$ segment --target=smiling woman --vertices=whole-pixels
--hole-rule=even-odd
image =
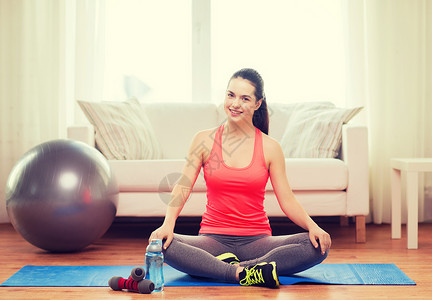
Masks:
[[[294,195],[290,187],[285,170],[285,160],[279,143],[255,126],[254,116],[261,108],[268,117],[264,93],[263,80],[259,73],[253,69],[243,69],[233,74],[229,81],[224,106],[227,117],[226,122],[217,127],[201,131],[194,136],[181,177],[188,180],[179,180],[173,188],[163,224],[152,233],[149,240],[162,239],[166,264],[191,275],[239,283],[246,286],[279,287],[278,274],[293,274],[319,264],[326,258],[331,245],[330,235],[319,227],[309,216]],[[207,205],[201,220],[199,236],[174,234],[175,225],[202,168],[206,185]],[[266,186],[270,179],[281,209],[289,219],[307,231],[299,234],[274,236],[264,206]],[[232,141],[240,138],[242,142],[234,148]],[[206,146],[197,148],[197,144]]]

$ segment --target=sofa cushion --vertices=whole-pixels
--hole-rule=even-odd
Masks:
[[[117,161],[114,160],[108,161],[118,182],[120,192],[158,192],[164,193],[171,190],[177,180],[180,178],[181,172],[185,163],[185,159],[164,159],[162,160],[139,160]],[[206,191],[205,181],[202,175],[202,171],[200,174],[194,186],[194,191]]]
[[[120,192],[153,192],[158,191],[162,193],[170,192],[176,181],[180,176],[185,160],[181,159],[178,160],[169,160],[109,161],[118,182]],[[290,185],[293,190],[342,190],[346,189],[348,181],[348,173],[346,165],[343,161],[336,159],[286,159],[286,165],[287,175]],[[201,171],[194,186],[193,191],[198,192],[206,191],[206,186],[202,171]],[[272,190],[272,186],[269,180],[265,190]]]
[[[142,103],[147,113],[161,146],[163,159],[184,159],[187,155],[191,143],[193,138],[198,131],[214,128],[218,126],[218,117],[217,106],[212,103],[162,103]]]
[[[302,105],[295,108],[291,115],[283,136],[281,140],[281,145],[286,157],[293,158],[333,158],[338,157],[340,149],[342,137],[342,125],[346,123],[353,118],[363,107],[347,108],[340,108],[323,105],[319,105],[312,103],[309,105]]]
[[[90,123],[94,126],[96,147],[97,146],[107,159],[118,159],[122,160],[135,159],[156,159],[161,157],[161,153],[160,146],[146,113],[136,99],[131,99],[124,102],[97,102],[77,101]]]
[[[323,216],[346,215],[347,211],[347,196],[345,191],[294,191],[296,198],[310,216]],[[285,216],[279,205],[276,195],[271,191],[267,191],[266,193],[264,205],[268,216],[275,217],[281,217]]]
[[[321,158],[317,159],[298,158],[296,159],[286,159],[286,171],[288,180],[292,189],[300,191],[305,190],[346,190],[348,183],[348,169],[346,165],[342,160],[336,159]]]
[[[290,121],[293,114],[296,110],[300,110],[306,107],[325,107],[323,108],[332,107],[336,106],[331,102],[316,102],[294,103],[282,103],[272,102],[268,104],[269,118],[269,136],[270,136],[280,142],[281,142],[283,136],[287,126],[288,122]]]

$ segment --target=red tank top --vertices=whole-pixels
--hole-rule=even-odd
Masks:
[[[263,150],[262,133],[259,129],[255,128],[255,137],[253,157],[249,165],[242,168],[234,168],[226,165],[223,160],[222,149],[222,135],[224,128],[224,124],[218,128],[209,158],[204,165],[204,177],[206,181],[207,189],[207,201],[206,210],[202,218],[200,233],[218,234],[247,236],[256,235],[271,235],[271,230],[268,218],[264,209],[265,186],[266,186],[269,176],[265,161]]]

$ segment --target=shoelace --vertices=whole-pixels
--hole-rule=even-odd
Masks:
[[[262,269],[255,269],[256,266],[255,266],[250,269],[246,269],[246,276],[240,282],[241,285],[247,285],[247,286],[256,284],[265,283],[262,273]]]

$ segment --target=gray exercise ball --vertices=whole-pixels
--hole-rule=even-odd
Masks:
[[[55,252],[71,252],[81,250],[101,237],[111,225],[116,214],[118,199],[118,187],[108,162],[100,152],[84,143],[70,140],[53,140],[37,146],[26,153],[14,166],[8,178],[6,189],[6,203],[7,211],[13,226],[28,242],[44,250]]]

